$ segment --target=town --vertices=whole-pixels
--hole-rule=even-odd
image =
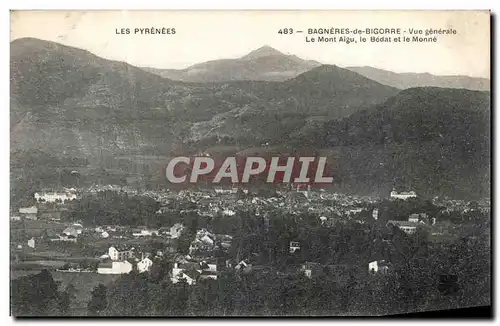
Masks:
[[[465,239],[479,249],[478,242],[489,241],[490,201],[470,202],[445,198],[420,199],[414,191],[392,191],[387,198],[358,197],[316,189],[304,184],[289,184],[275,191],[251,191],[237,186],[222,188],[149,191],[111,185],[90,187],[84,189],[66,188],[62,191],[38,191],[33,196],[32,205],[11,212],[11,270],[14,278],[48,270],[67,286],[80,277],[93,278],[97,281],[84,285],[85,301],[90,300],[92,285],[109,284],[122,275],[137,274],[175,284],[181,283],[190,286],[216,280],[228,273],[239,275],[276,275],[281,278],[299,275],[311,280],[326,278],[343,289],[355,280],[359,290],[384,276],[388,277],[410,262],[408,256],[431,259],[430,252],[440,253],[453,251],[458,240]],[[436,276],[461,274],[458,264],[450,261],[449,266],[440,270]],[[86,307],[74,307],[79,313]],[[420,252],[424,246],[426,251],[425,255]]]

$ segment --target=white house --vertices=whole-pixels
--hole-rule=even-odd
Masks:
[[[399,193],[394,190],[392,192],[391,190],[390,197],[392,199],[399,199],[406,200],[410,198],[414,198],[417,197],[416,193],[413,191],[407,192],[403,192]]]
[[[35,239],[33,238],[32,237],[29,241],[28,239],[28,243],[27,243],[29,247],[34,249],[35,247]]]
[[[198,270],[197,268],[197,272],[200,273],[199,279],[201,280],[210,279],[217,280],[217,265],[215,264],[208,263],[204,261],[200,263],[200,266]]]
[[[378,220],[379,211],[378,208],[375,208],[372,212],[372,217],[374,220]]]
[[[210,278],[213,279],[217,279],[217,268],[216,264],[212,264],[204,262],[199,263],[191,262],[186,262],[184,263],[174,263],[174,266],[172,270],[172,277],[171,279],[173,283],[177,283],[181,279],[185,279],[189,285],[194,284],[199,278],[204,279]]]
[[[418,214],[411,214],[408,219],[408,221],[414,223],[418,223],[420,219],[420,215]]]
[[[204,261],[200,263],[199,271],[202,272],[202,271],[214,273],[217,273],[217,266],[216,264],[208,263]]]
[[[389,226],[396,226],[403,231],[408,234],[413,234],[415,233],[417,229],[418,223],[406,221],[405,221],[389,220],[386,225]]]
[[[323,268],[320,263],[310,262],[305,262],[307,263],[303,264],[301,269],[306,277],[311,278],[312,278],[323,275]]]
[[[75,199],[77,198],[76,194],[68,192],[59,192],[61,193],[55,192],[46,192],[42,193],[36,193],[34,194],[34,198],[38,201],[42,200],[46,202],[55,202],[59,200],[59,201],[63,202]]]
[[[379,273],[379,272],[384,274],[387,273],[387,272],[389,268],[387,263],[385,260],[382,260],[378,261],[373,261],[368,264],[368,269],[370,273],[374,274]]]
[[[300,242],[292,241],[291,240],[289,247],[289,252],[291,253],[295,253],[298,249],[299,251],[301,247],[300,246]]]
[[[214,240],[208,235],[203,235],[199,240],[208,245],[214,245]]]
[[[196,284],[196,280],[197,280],[200,274],[196,271],[190,270],[186,271],[182,270],[177,274],[175,278],[172,278],[172,281],[174,284],[179,282],[182,279],[186,280],[187,284],[191,285]]]
[[[126,261],[114,261],[112,262],[102,263],[98,265],[97,273],[100,274],[127,274],[131,272],[133,268],[132,264],[130,262]]]
[[[249,264],[247,261],[243,260],[242,259],[234,268],[235,270],[240,271],[247,272],[251,270],[252,266],[252,264]]]
[[[133,257],[134,253],[133,252],[134,248],[131,248],[123,246],[111,246],[108,251],[108,254],[110,258],[114,261],[122,261]]]
[[[137,263],[137,268],[139,273],[150,271],[151,268],[153,264],[153,262],[148,256]]]
[[[174,263],[174,266],[172,270],[172,275],[171,279],[172,283],[176,283],[183,279],[190,285],[195,284],[197,279],[201,273],[198,272],[199,264],[193,263]]]
[[[216,188],[214,189],[215,193],[220,194],[229,194],[231,193],[231,189]]]

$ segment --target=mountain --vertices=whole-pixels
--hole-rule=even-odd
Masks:
[[[360,67],[349,67],[345,68],[348,69],[380,83],[386,85],[400,89],[404,89],[418,87],[430,87],[453,88],[461,88],[473,90],[488,91],[490,90],[490,80],[485,78],[472,77],[466,76],[439,76],[426,73],[398,73],[366,66]]]
[[[318,121],[343,118],[355,112],[381,103],[398,92],[398,90],[378,83],[351,71],[333,65],[321,65],[284,82],[255,82],[245,81],[230,83],[248,94],[253,94],[256,98],[254,105],[241,108],[213,116],[210,120],[197,123],[191,128],[191,139],[198,142],[203,139],[216,139],[219,143],[223,137],[226,145],[243,144],[253,145],[263,143],[270,143],[274,144],[287,142],[288,135],[303,129],[314,127]]]
[[[289,80],[278,86],[286,96],[282,95],[283,99],[288,97],[297,103],[297,107],[302,111],[319,113],[336,118],[345,117],[362,108],[366,108],[372,105],[380,103],[398,92],[398,90],[381,84],[358,74],[334,65],[323,65],[305,72],[293,79]]]
[[[24,38],[11,41],[10,55],[11,53],[10,69],[11,93],[20,104],[33,106],[58,104],[65,103],[79,106],[84,105],[96,105],[119,106],[130,105],[144,102],[145,105],[160,105],[161,101],[158,95],[172,90],[173,85],[170,81],[123,62],[112,61],[98,57],[87,51],[51,42],[30,38]]]
[[[52,153],[62,152],[68,155],[98,157],[100,151],[112,150],[121,142],[126,145],[133,144],[135,126],[142,127],[130,122],[146,112],[146,108],[163,105],[161,94],[171,92],[176,86],[168,80],[149,73],[125,63],[102,59],[87,51],[33,38],[25,38],[11,41],[10,79],[11,95],[11,150],[27,150],[35,148]]]
[[[182,138],[181,132],[186,121],[207,119],[220,112],[227,111],[239,106],[252,103],[254,98],[231,86],[189,85],[161,77],[125,63],[103,59],[87,51],[33,38],[25,38],[11,41],[10,79],[11,97],[11,146],[13,150],[28,150],[34,148],[55,154],[88,157],[90,161],[100,160],[103,155],[114,156],[118,153],[135,153],[144,150],[165,152]]]
[[[254,60],[262,57],[273,56],[285,56],[283,53],[267,45],[265,45],[255,50],[246,55],[241,58],[243,60]]]
[[[210,61],[193,65],[185,69],[180,70],[168,69],[144,68],[143,69],[169,79],[190,82],[224,82],[242,80],[273,81],[283,81],[287,79],[292,78],[304,72],[320,65],[321,64],[315,61],[304,60],[294,55],[286,55],[271,47],[266,45],[240,58],[234,59],[223,59]]]
[[[118,155],[166,153],[187,140],[190,146],[214,145],[226,142],[231,145],[240,144],[259,145],[263,142],[283,142],[286,136],[324,117],[341,118],[374,104],[380,103],[396,93],[396,89],[385,86],[350,71],[334,66],[319,66],[285,82],[241,81],[222,83],[185,83],[164,78],[125,63],[103,59],[87,51],[37,39],[25,38],[11,42],[11,145],[13,150],[34,148],[50,153],[88,158],[95,163]],[[253,62],[275,57],[296,60],[294,56],[285,56],[270,47],[263,47],[240,59]]]
[[[292,146],[315,146],[328,149],[335,158],[338,167],[337,176],[343,189],[357,193],[387,193],[394,185],[413,190],[422,195],[433,196],[438,194],[467,198],[479,198],[489,195],[490,181],[491,138],[490,129],[490,92],[426,87],[409,89],[400,92],[374,109],[359,111],[341,120],[328,121],[322,127],[311,130],[307,133],[297,134],[291,142]]]
[[[376,82],[356,73],[334,65],[321,65],[283,82],[243,81],[230,83],[243,90],[256,96],[267,104],[266,110],[307,113],[312,116],[327,116],[331,118],[343,118],[362,108],[380,103],[399,92],[399,90]]]

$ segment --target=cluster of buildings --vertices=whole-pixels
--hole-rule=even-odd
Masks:
[[[407,220],[389,220],[386,225],[389,227],[397,227],[407,234],[412,234],[416,233],[418,227],[427,226],[433,226],[436,222],[436,218],[430,216],[426,213],[414,213],[409,216]]]
[[[38,213],[38,208],[35,206],[31,206],[29,207],[23,207],[19,209],[19,213],[20,214],[11,216],[11,220],[16,220],[18,221],[22,219],[35,220],[37,219]]]
[[[211,255],[213,251],[218,249],[223,250],[227,250],[231,246],[232,236],[228,235],[217,235],[212,233],[205,229],[201,229],[196,232],[195,238],[191,243],[189,249],[189,254],[193,256],[202,256]]]
[[[155,253],[145,253],[131,246],[115,245],[109,248],[107,253],[100,257],[101,261],[98,265],[97,269],[97,273],[102,274],[127,274],[135,270],[139,273],[149,272],[155,264],[159,264],[159,260],[163,257],[163,253],[159,251]],[[188,256],[177,256],[171,270],[167,272],[170,278],[173,283],[177,283],[182,280],[186,281],[190,285],[196,284],[199,280],[210,279],[216,280],[218,273],[217,264],[207,259],[198,259]]]
[[[167,214],[172,211],[183,212],[191,211],[203,216],[233,216],[239,211],[251,209],[255,214],[264,216],[273,211],[283,211],[289,214],[309,213],[318,216],[320,223],[325,226],[332,226],[331,221],[356,219],[363,213],[368,212],[374,220],[379,220],[379,210],[375,207],[379,199],[331,193],[321,190],[313,191],[309,188],[297,188],[285,191],[279,190],[272,196],[253,194],[235,187],[204,190],[184,190],[177,193],[166,191],[140,191],[123,187],[105,186],[86,189],[90,193],[108,190],[115,191],[124,191],[131,194],[149,196],[156,199],[161,205],[156,214]],[[173,283],[184,281],[191,285],[203,279],[216,279],[222,267],[214,262],[213,255],[216,250],[227,251],[231,246],[232,239],[230,235],[215,234],[206,229],[199,229],[189,247],[189,255],[176,258],[168,275]],[[112,245],[102,257],[97,269],[98,274],[126,274],[136,270],[140,273],[149,272],[162,258],[162,252],[147,253],[130,246]],[[35,194],[37,205],[21,208],[11,219],[15,220],[44,218],[57,219],[57,215],[41,215],[63,211],[64,205],[78,198],[78,192],[73,189],[68,189],[63,192],[40,192]],[[186,228],[180,222],[168,227],[155,228],[145,227],[97,226],[91,230],[102,238],[114,239],[145,238],[159,236],[175,240],[181,236]],[[366,271],[359,271],[347,265],[329,265],[325,266],[315,262],[308,262],[300,266],[300,272],[309,278],[328,277],[340,282],[346,282],[348,278]],[[436,219],[423,212],[409,215],[407,220],[390,220],[385,224],[389,229],[395,226],[407,234],[415,234],[420,226],[434,226]],[[53,242],[75,242],[82,236],[84,229],[81,224],[76,223],[49,238]],[[247,273],[264,268],[247,259],[243,260],[227,260],[224,268],[231,268],[238,272]],[[391,264],[388,260],[378,259],[367,263],[368,274],[387,274],[391,269]],[[484,204],[480,202],[473,207],[468,202],[447,200],[445,208],[452,210],[489,209],[489,203]],[[418,196],[414,191],[401,192],[391,191],[390,200],[408,200]],[[301,251],[300,241],[290,241],[289,246],[289,254],[295,254]],[[34,248],[34,237],[28,245]],[[52,207],[52,211],[46,210],[45,205]]]
[[[79,198],[79,194],[77,190],[73,188],[70,188],[63,191],[46,191],[36,192],[33,197],[35,204],[27,207],[20,207],[17,213],[11,215],[10,219],[15,221],[45,219],[43,220],[60,221],[61,219],[61,214],[69,209],[66,206]]]
[[[98,226],[93,229],[94,234],[97,234],[99,237],[107,239],[131,239],[161,237],[165,238],[174,239],[178,238],[184,229],[184,226],[180,223],[175,223],[171,228],[165,227],[156,228],[148,227],[136,227],[122,226],[112,225],[102,226]]]
[[[137,269],[138,273],[142,273],[150,271],[154,263],[154,261],[162,256],[162,252],[157,252],[156,255],[140,253],[141,258],[139,259],[134,247],[115,245],[108,248],[108,253],[101,256],[102,261],[97,268],[97,273],[102,274],[128,274],[134,269],[134,265]]]
[[[477,210],[483,213],[490,213],[491,209],[491,203],[489,199],[484,199],[472,202],[470,201],[454,199],[446,198],[441,198],[435,197],[433,200],[433,204],[444,208],[443,212],[446,213],[461,212],[465,213]]]
[[[42,220],[58,222],[61,221],[63,213],[68,211],[68,207],[62,203],[52,203],[42,202],[35,205],[26,207],[21,207],[16,214],[11,214],[10,219],[14,221],[29,220]]]
[[[76,243],[78,239],[78,238],[82,233],[84,229],[82,225],[78,223],[74,223],[74,224],[66,228],[59,234],[55,234],[49,237],[50,242],[71,242]]]
[[[214,189],[203,191],[193,191],[185,190],[164,197],[161,202],[161,206],[157,213],[164,214],[173,211],[194,212],[202,216],[210,217],[223,216],[232,217],[239,211],[247,211],[252,210],[257,216],[280,211],[293,215],[305,213],[318,215],[325,219],[342,216],[351,217],[360,212],[367,209],[367,205],[376,201],[373,199],[361,198],[339,194],[333,194],[320,190],[316,191],[306,190],[299,188],[292,191],[277,191],[274,196],[261,196],[257,194],[252,194],[236,188],[228,189]]]
[[[68,201],[75,200],[78,198],[77,194],[77,190],[73,188],[69,188],[71,189],[67,189],[63,192],[35,192],[34,197],[37,202],[58,203],[64,203]]]
[[[192,285],[201,280],[211,279],[216,280],[217,278],[217,264],[204,261],[187,261],[183,262],[175,262],[171,274],[171,280],[173,284],[177,283],[182,280],[186,281],[188,285]]]

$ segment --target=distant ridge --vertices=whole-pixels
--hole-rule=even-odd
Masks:
[[[283,81],[294,77],[313,68],[321,65],[319,62],[302,59],[294,55],[287,55],[267,45],[265,45],[257,49],[240,58],[214,60],[196,64],[182,70],[168,69],[142,68],[145,70],[170,79],[188,82],[221,82],[251,80],[258,81]]]
[[[206,83],[250,80],[255,81],[284,81],[295,77],[309,70],[322,65],[320,62],[302,59],[295,55],[288,55],[268,45],[265,45],[239,58],[213,60],[192,65],[187,68],[178,70],[174,69],[161,69],[146,67],[142,68],[147,71],[169,79],[188,82]],[[462,88],[471,90],[490,91],[490,79],[466,76],[440,76],[427,73],[399,73],[367,66],[345,68],[384,85],[390,86],[399,89],[406,89],[416,87]]]
[[[416,87],[430,87],[453,88],[462,88],[471,90],[488,91],[490,90],[490,79],[458,75],[456,76],[443,76],[433,75],[429,73],[396,73],[391,71],[365,66],[361,67],[347,67],[346,69],[356,72],[364,76],[374,80],[380,83],[400,89],[404,89]]]
[[[273,48],[268,45],[265,45],[253,51],[242,57],[241,58],[241,59],[246,60],[251,60],[263,57],[270,56],[281,56],[285,55],[281,52]]]

